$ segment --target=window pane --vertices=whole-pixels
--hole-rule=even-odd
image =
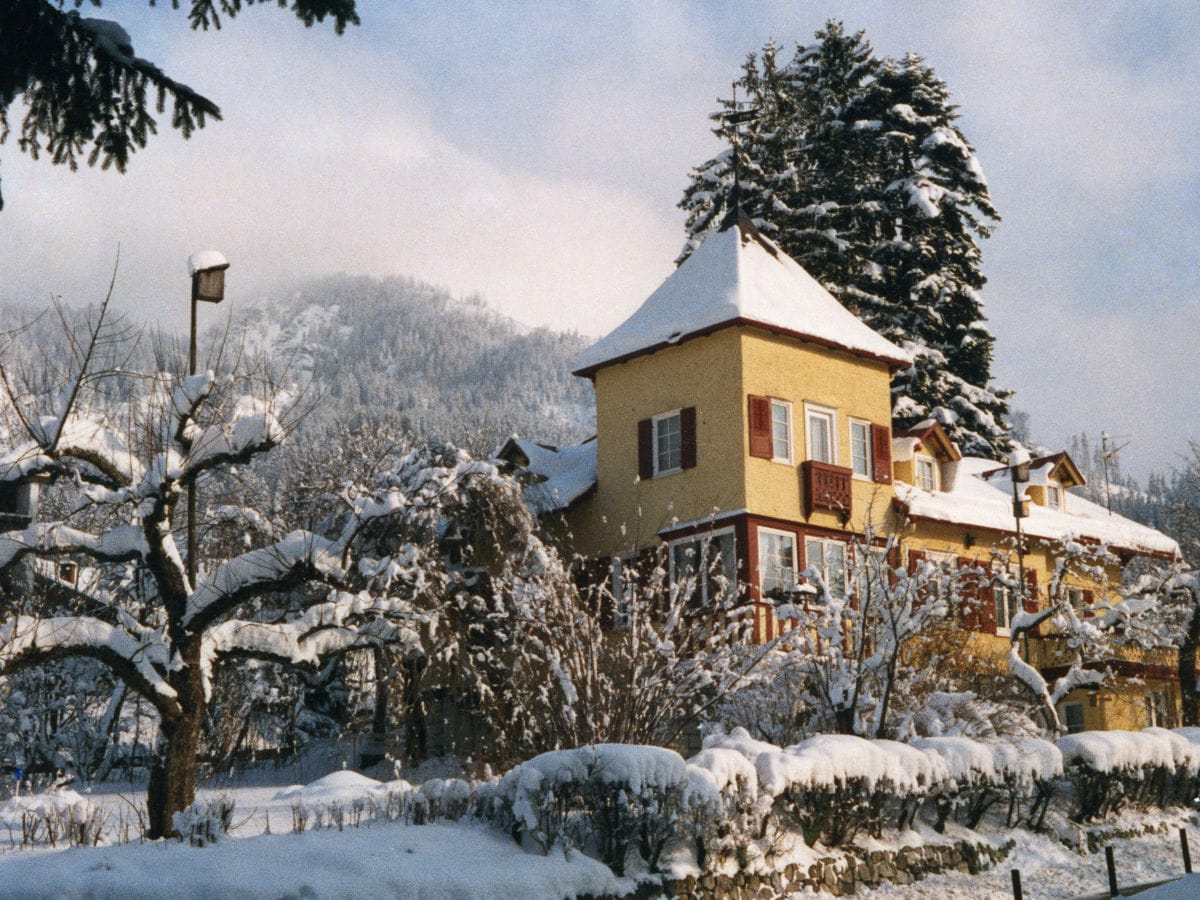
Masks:
[[[655,424],[656,446],[656,472],[664,472],[680,468],[682,463],[681,446],[681,417],[677,414],[656,420]]]
[[[866,477],[870,477],[870,452],[869,429],[867,423],[855,422],[850,422],[852,469],[855,474]]]
[[[671,546],[671,584],[673,593],[683,592],[685,597],[691,596],[698,587],[696,575],[697,569],[699,548],[696,542],[689,541],[675,544]]]
[[[934,467],[932,461],[918,458],[916,468],[917,474],[918,486],[926,490],[933,491],[935,487]]]
[[[790,410],[786,404],[773,401],[771,405],[772,423],[772,454],[775,459],[786,460],[790,459]]]
[[[846,580],[846,569],[845,546],[838,542],[829,542],[825,544],[826,566],[826,580],[830,594],[835,597],[841,599],[845,598]]]
[[[812,459],[827,463],[832,463],[831,421],[827,415],[818,413],[811,413],[808,418],[809,427],[810,455]]]
[[[736,595],[736,560],[734,535],[728,533],[712,537],[708,543],[707,574],[705,584],[705,598],[707,602],[732,600]]]
[[[765,596],[793,589],[795,584],[794,549],[795,545],[793,536],[759,531],[760,582],[761,593]]]

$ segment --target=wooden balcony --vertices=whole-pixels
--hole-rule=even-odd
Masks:
[[[852,473],[851,469],[812,460],[802,462],[800,470],[806,517],[810,517],[815,510],[827,510],[839,513],[848,521],[852,508]]]

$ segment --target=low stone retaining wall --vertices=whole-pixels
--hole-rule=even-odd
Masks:
[[[1011,840],[998,847],[961,841],[953,844],[904,848],[894,851],[868,851],[856,856],[826,857],[806,867],[790,864],[773,873],[708,874],[667,881],[660,885],[645,883],[626,900],[642,900],[664,896],[686,900],[717,897],[739,900],[766,900],[809,889],[835,896],[855,895],[858,886],[874,886],[884,883],[907,885],[927,875],[953,870],[976,873],[990,868],[1007,857],[1016,843]]]

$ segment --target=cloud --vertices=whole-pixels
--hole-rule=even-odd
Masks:
[[[183,326],[187,291],[184,261],[194,249],[217,246],[231,259],[230,296],[240,300],[266,292],[277,280],[332,271],[412,275],[483,296],[517,319],[598,333],[617,325],[668,274],[683,237],[678,201],[690,168],[717,150],[707,117],[748,51],[773,38],[785,46],[807,39],[830,16],[865,29],[879,53],[920,52],[948,82],[1005,220],[984,247],[987,309],[997,338],[996,381],[1014,389],[1043,441],[1062,443],[1076,430],[1138,432],[1127,458],[1160,467],[1182,444],[1182,422],[1194,421],[1196,378],[1185,344],[1195,337],[1200,207],[1194,140],[1200,125],[1189,87],[1200,81],[1200,18],[1193,4],[1051,6],[1019,1],[990,4],[765,1],[731,6],[613,0],[581,7],[536,7],[508,3],[394,4],[367,0],[363,26],[338,39],[327,29],[303,29],[283,13],[255,8],[217,34],[191,34],[179,14],[163,9],[127,16],[137,50],[218,100],[226,117],[184,143],[165,124],[122,176],[88,170],[74,174],[23,158],[11,142],[0,149],[7,207],[0,217],[0,297],[40,300],[53,291],[77,303],[99,298],[121,242],[120,302],[152,319]]]

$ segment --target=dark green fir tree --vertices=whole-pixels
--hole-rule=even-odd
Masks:
[[[1000,457],[1011,446],[1004,423],[1008,393],[990,386],[994,339],[986,327],[979,292],[984,285],[978,241],[998,218],[973,150],[956,125],[958,116],[946,86],[920,58],[877,59],[862,32],[848,33],[840,22],[828,22],[811,46],[801,46],[787,65],[777,66],[773,47],[764,52],[762,65],[751,55],[738,83],[762,114],[741,133],[738,149],[754,179],[739,195],[744,209],[791,255],[865,322],[914,354],[914,366],[898,374],[893,384],[894,424],[901,429],[927,418],[937,418],[967,454]],[[688,213],[688,242],[681,260],[719,223],[733,191],[730,150],[696,168],[681,205]]]

